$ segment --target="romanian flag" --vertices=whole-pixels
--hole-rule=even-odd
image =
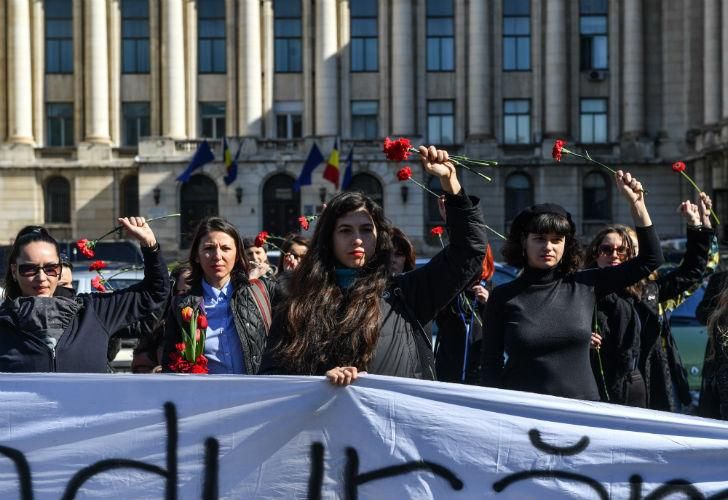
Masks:
[[[334,184],[338,190],[339,184],[340,173],[339,162],[338,139],[337,139],[334,145],[334,147],[330,154],[325,170],[323,174],[323,178],[328,180]]]
[[[238,167],[237,163],[242,145],[242,141],[239,145],[238,151],[234,159],[233,157],[226,138],[224,136],[223,141],[223,162],[226,168],[226,174],[224,178],[225,184],[228,186],[234,182],[237,176]]]

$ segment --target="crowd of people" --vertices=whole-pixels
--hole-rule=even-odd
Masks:
[[[446,150],[419,147],[424,172],[439,179],[442,191],[441,210],[448,244],[425,265],[415,267],[415,247],[402,230],[392,226],[376,202],[359,192],[342,192],[330,200],[318,216],[311,240],[294,233],[283,239],[278,267],[269,262],[265,243],[241,236],[236,227],[221,217],[207,217],[195,230],[188,258],[169,272],[153,232],[142,217],[120,218],[119,223],[142,246],[145,279],[132,287],[103,293],[75,294],[68,274],[72,269],[49,232],[41,226],[26,226],[16,237],[8,259],[4,300],[0,308],[0,372],[107,372],[115,334],[124,328],[140,336],[132,364],[133,373],[172,372],[188,348],[184,332],[191,317],[184,311],[200,311],[204,372],[214,374],[274,374],[325,375],[332,384],[351,385],[363,372],[471,384],[677,412],[690,402],[687,379],[670,327],[667,302],[675,304],[703,282],[714,232],[710,220],[711,199],[702,192],[697,203],[683,202],[678,209],[687,222],[687,249],[679,267],[658,273],[663,259],[657,232],[650,220],[641,183],[627,172],[617,171],[614,181],[632,215],[634,228],[613,224],[600,231],[583,251],[570,213],[557,204],[545,203],[524,208],[512,223],[502,250],[504,262],[521,270],[514,280],[493,288],[493,262],[479,200],[466,194]],[[728,280],[725,273],[714,274],[697,315],[709,327],[700,415],[728,419]],[[437,326],[437,342],[432,346],[432,324]]]

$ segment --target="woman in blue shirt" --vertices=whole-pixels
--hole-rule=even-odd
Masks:
[[[264,278],[252,281],[248,279],[249,264],[245,254],[242,239],[234,226],[222,218],[210,216],[199,224],[191,245],[189,260],[192,270],[189,280],[190,290],[185,294],[174,298],[166,321],[164,370],[169,372],[169,354],[176,350],[175,345],[181,341],[181,332],[184,327],[179,311],[187,305],[205,312],[207,322],[204,354],[207,359],[208,374],[257,374],[270,322],[270,306],[273,289],[271,282]]]

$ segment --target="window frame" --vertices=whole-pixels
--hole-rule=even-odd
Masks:
[[[44,68],[45,74],[74,74],[73,33],[73,7],[72,0],[51,0],[59,5],[66,4],[67,8],[59,8],[59,11],[63,11],[64,15],[54,15],[50,13],[50,9],[46,7],[44,14],[44,47],[45,61]],[[55,23],[66,22],[66,27],[70,35],[51,35],[48,28]],[[54,42],[60,44],[57,53],[58,57],[56,60],[48,56],[54,52],[50,48],[50,44]],[[64,47],[70,48],[68,65],[65,65],[63,59]],[[58,68],[53,68],[50,67],[52,61],[56,61]]]
[[[122,0],[121,9],[121,74],[149,74],[151,65],[150,56],[150,38],[149,15],[149,0],[133,0],[137,2],[146,4],[146,17],[142,16],[128,15],[124,15],[124,6],[128,0]],[[124,36],[125,23],[130,22],[138,22],[141,21],[146,21],[146,36]],[[134,62],[132,65],[127,58],[125,47],[126,42],[133,43],[134,49]],[[146,65],[139,63],[139,44],[146,45]],[[127,69],[127,62],[130,67]]]
[[[46,102],[45,125],[46,123],[45,137],[46,147],[71,147],[75,145],[74,128],[74,106],[73,102]],[[59,141],[52,141],[53,122],[60,121],[60,125],[59,131],[61,136]],[[64,109],[68,114],[57,114],[51,115],[51,111],[54,107],[59,110]],[[52,142],[59,142],[58,144]]]
[[[450,73],[455,72],[456,60],[455,33],[455,4],[454,0],[437,0],[440,1],[450,1],[452,8],[452,16],[431,14],[429,11],[430,5],[429,0],[426,5],[426,13],[425,36],[426,40],[425,47],[426,71],[436,73]],[[450,20],[451,35],[430,35],[430,20]],[[443,42],[447,40],[450,42],[449,52],[450,58],[448,67],[444,67],[443,62],[446,48],[443,48]],[[437,61],[431,66],[430,52],[431,50],[431,42],[435,42],[437,49]]]
[[[609,9],[608,2],[604,1],[602,9],[596,9],[590,8],[585,4],[584,0],[580,0],[579,31],[579,49],[580,71],[607,71],[609,68]],[[603,19],[604,23],[604,31],[584,33],[584,27],[582,23],[585,18]],[[597,47],[594,41],[598,39],[603,40],[604,62],[604,66],[596,66],[595,64]]]
[[[442,146],[455,144],[455,101],[451,99],[431,99],[427,101],[427,133],[428,143]],[[450,117],[452,130],[451,129],[452,140],[449,142],[442,141],[442,118],[439,119],[439,141],[436,140],[431,129],[431,119],[440,117]],[[430,112],[430,106],[437,103],[449,103],[451,107],[451,112],[450,114],[439,112]]]
[[[226,102],[210,101],[212,102],[199,102],[199,116],[200,136],[209,139],[221,139],[225,137],[226,131]],[[222,108],[222,113],[205,113],[204,110],[205,106],[213,106]],[[212,134],[208,137],[204,132],[206,120],[212,120],[211,122]],[[222,134],[219,133],[219,128],[222,128]]]
[[[148,101],[126,101],[122,103],[122,120],[123,124],[122,139],[122,145],[126,147],[137,147],[141,138],[150,136],[151,114],[151,103]],[[127,109],[133,105],[146,105],[146,114],[140,114],[136,116],[129,116]],[[136,140],[135,142],[131,142],[128,132],[129,132],[129,120],[135,120],[136,122],[135,126]]]
[[[581,144],[607,144],[609,141],[609,119],[608,115],[609,111],[609,107],[608,98],[602,97],[595,97],[583,98],[580,99],[579,116],[579,129],[580,133],[579,137]],[[586,101],[601,101],[604,105],[604,111],[597,112],[589,111],[584,111],[584,105]],[[604,115],[604,140],[598,140],[595,132],[596,128],[595,117]],[[591,116],[592,137],[592,141],[586,140],[584,130],[584,119]]]
[[[351,138],[357,140],[373,140],[378,138],[379,134],[379,123],[378,119],[379,113],[379,100],[351,100]],[[355,113],[355,105],[361,103],[374,104],[375,108],[374,113]],[[356,130],[355,123],[361,123],[364,127],[364,134],[355,134]],[[369,128],[373,126],[373,132],[370,134]]]
[[[278,101],[274,103],[273,109],[276,121],[276,138],[287,140],[299,139],[303,137],[303,101]],[[285,117],[286,123],[286,133],[284,137],[281,136],[279,127],[281,118]],[[298,134],[295,133],[298,127]]]
[[[503,100],[503,145],[527,145],[532,144],[531,129],[531,99],[512,98]],[[519,122],[518,118],[523,116],[527,117],[527,126],[526,141],[522,142],[518,140]],[[526,102],[528,110],[524,113],[520,112],[511,113],[507,112],[507,103]],[[507,119],[512,117],[515,118],[516,134],[516,141],[508,141],[507,126]]]
[[[373,3],[376,13],[374,16],[368,15],[355,15],[352,13],[350,19],[350,31],[351,35],[350,48],[350,72],[354,73],[365,72],[375,72],[379,71],[379,60],[378,56],[379,46],[379,38],[378,20],[379,12],[377,0],[355,0],[358,2],[368,1]],[[370,20],[374,20],[376,34],[372,35],[362,36],[355,35],[354,23],[358,20]],[[359,68],[356,63],[357,59],[355,56],[356,42],[362,42],[362,57],[363,67]],[[370,50],[374,53],[374,64],[370,67],[368,63],[369,61],[368,55]]]
[[[225,0],[206,0],[209,2],[219,2],[214,8],[210,8],[203,10],[198,9],[197,24],[197,32],[198,74],[227,74],[226,18],[225,9]],[[215,35],[203,35],[202,24],[207,22],[214,23],[216,28],[213,31]],[[209,59],[205,59],[206,54],[202,53],[207,50],[203,48],[203,42],[211,42],[208,53]],[[219,61],[215,58],[217,44],[221,44],[221,49],[222,53]],[[215,13],[215,11],[221,7],[221,13]],[[222,29],[221,36],[217,29],[221,27]]]
[[[583,229],[585,233],[590,232],[586,230],[589,226],[602,225],[612,219],[611,186],[610,180],[603,172],[596,170],[590,170],[584,174],[582,181],[582,197]],[[596,197],[587,198],[587,193],[593,193],[598,191],[603,191],[605,196],[603,202],[605,206],[604,213],[598,214],[592,213],[588,213],[588,209],[593,210],[597,206]],[[603,185],[599,187],[587,187],[587,180],[590,178],[600,178]],[[593,215],[603,215],[604,217],[596,217]]]
[[[528,2],[528,14],[506,14],[505,4],[510,0],[503,0],[503,11],[502,40],[503,46],[502,51],[502,71],[507,72],[516,72],[531,71],[532,67],[532,61],[531,54],[532,50],[531,43],[531,17],[530,2]],[[528,35],[507,33],[507,26],[508,20],[515,19],[528,19]],[[524,68],[519,65],[518,49],[520,41],[525,41],[527,49],[527,63]],[[515,63],[513,67],[505,63],[508,62],[507,51],[510,45],[508,42],[512,40],[515,47]]]
[[[276,10],[277,2],[274,2],[274,73],[302,73],[303,69],[303,16],[301,0],[298,0],[298,15],[280,15]],[[299,35],[293,36],[279,33],[277,22],[286,20],[298,20],[298,25]],[[298,46],[298,51],[297,64],[292,65],[290,61],[291,57],[291,42],[297,42]],[[278,57],[278,52],[279,42],[285,42],[286,52],[285,67]]]
[[[44,185],[44,224],[71,224],[72,208],[71,183],[66,177],[59,175],[54,175],[45,180]],[[65,201],[61,216],[57,218],[56,205],[59,203],[58,198],[59,195],[66,198],[65,200],[61,199],[61,202]],[[62,190],[55,189],[56,193],[52,191],[54,181],[60,181],[57,187],[62,187]]]

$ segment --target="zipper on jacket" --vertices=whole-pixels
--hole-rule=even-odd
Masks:
[[[52,348],[43,342],[42,342],[36,337],[20,329],[20,333],[31,339],[34,343],[42,345],[45,349],[49,350],[51,355],[51,372],[57,372],[56,349],[55,347]]]

